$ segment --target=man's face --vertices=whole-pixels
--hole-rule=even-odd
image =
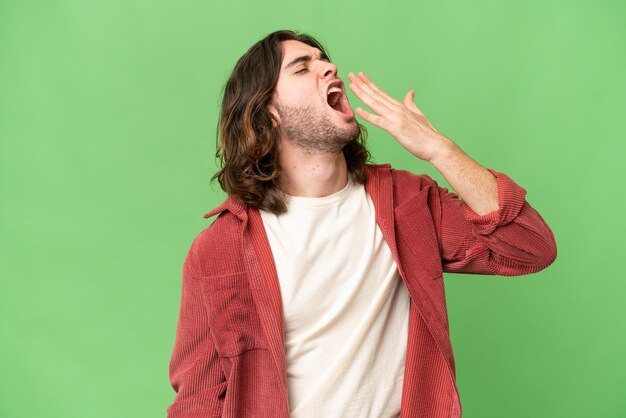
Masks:
[[[320,50],[298,41],[290,40],[281,43],[283,58],[279,77],[269,109],[278,119],[278,125],[285,140],[298,147],[314,153],[337,153],[360,133],[346,95],[344,85],[337,76],[337,67],[324,56],[320,55]]]

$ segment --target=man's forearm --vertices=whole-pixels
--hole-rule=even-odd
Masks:
[[[441,143],[441,148],[429,162],[433,164],[463,201],[475,212],[482,216],[498,209],[498,193],[495,176],[468,155],[457,145],[449,139],[444,137]]]

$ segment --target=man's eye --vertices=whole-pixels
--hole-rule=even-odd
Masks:
[[[295,72],[297,73],[295,74],[300,73],[306,71],[306,68],[302,68],[301,70]]]

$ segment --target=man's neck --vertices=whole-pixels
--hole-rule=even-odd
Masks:
[[[311,154],[297,148],[290,147],[280,152],[281,182],[287,195],[302,197],[324,197],[335,193],[341,190],[347,185],[348,177],[347,165],[343,153],[331,154]]]

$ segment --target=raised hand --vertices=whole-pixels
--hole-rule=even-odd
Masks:
[[[368,122],[389,132],[401,145],[418,158],[429,162],[451,145],[452,141],[437,131],[429,122],[413,101],[415,90],[410,90],[405,96],[403,102],[400,102],[389,95],[377,86],[361,71],[356,75],[352,71],[348,75],[351,82],[349,86],[352,92],[375,113],[370,113],[359,107],[356,108],[356,113]]]

